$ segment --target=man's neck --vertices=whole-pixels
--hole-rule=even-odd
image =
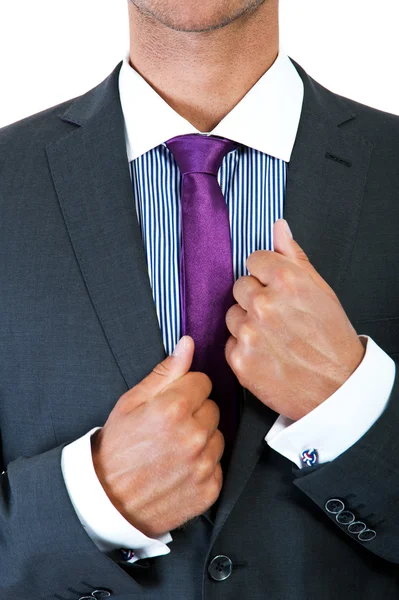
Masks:
[[[200,131],[209,132],[224,118],[272,65],[278,54],[279,39],[278,30],[278,8],[277,1],[269,0],[260,5],[257,10],[233,21],[224,27],[206,32],[196,32],[178,31],[164,25],[153,17],[138,10],[135,5],[129,3],[130,43],[130,64],[155,90],[171,107]]]

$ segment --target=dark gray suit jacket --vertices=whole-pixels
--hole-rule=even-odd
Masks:
[[[76,600],[99,587],[109,590],[112,599],[187,600],[280,600],[393,599],[399,597],[399,378],[395,382],[388,408],[367,434],[333,462],[300,471],[262,442],[276,415],[244,388],[242,420],[232,462],[225,481],[214,523],[208,513],[172,532],[171,554],[127,566],[100,552],[83,529],[70,502],[60,470],[61,448],[95,426],[103,424],[119,396],[142,380],[165,355],[148,276],[129,175],[118,86],[120,63],[102,83],[88,93],[0,129],[0,417],[2,461],[0,504],[0,599],[15,600]],[[396,360],[399,356],[399,242],[399,119],[337,96],[319,85],[295,64],[305,84],[304,108],[289,170],[284,213],[296,238],[318,271],[334,289],[359,334],[368,334]],[[325,510],[325,503],[335,497],[378,534],[372,541],[362,542]],[[226,555],[232,560],[232,574],[223,581],[215,581],[208,573],[208,565],[215,555]]]

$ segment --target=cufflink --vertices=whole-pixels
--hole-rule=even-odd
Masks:
[[[318,457],[317,450],[314,448],[304,450],[301,454],[301,458],[302,462],[308,466],[312,466],[316,464],[318,461]]]
[[[134,552],[133,551],[129,549],[125,549],[121,548],[120,550],[121,560],[124,561],[129,561],[134,556]]]

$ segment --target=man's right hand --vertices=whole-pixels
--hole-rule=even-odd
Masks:
[[[194,354],[194,340],[189,336],[184,336],[176,347],[181,353],[169,356],[155,367],[151,373],[138,384],[120,397],[102,429],[97,431],[92,437],[92,454],[95,471],[108,497],[120,513],[135,527],[149,537],[157,537],[172,530],[204,512],[216,502],[221,490],[223,478],[220,462],[224,449],[224,438],[218,427],[220,415],[218,405],[208,397],[212,388],[211,380],[205,373],[189,371]]]

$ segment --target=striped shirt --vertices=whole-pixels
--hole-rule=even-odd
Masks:
[[[180,207],[181,199],[181,173],[169,149],[163,143],[130,162],[130,167],[135,205],[145,251],[150,282],[166,355],[171,354],[181,335],[179,284],[180,273],[181,223]],[[283,216],[283,204],[285,192],[287,162],[243,145],[226,155],[218,172],[217,179],[228,207],[232,243],[234,280],[248,273],[246,261],[250,254],[257,250],[273,250],[272,230],[274,222]]]

